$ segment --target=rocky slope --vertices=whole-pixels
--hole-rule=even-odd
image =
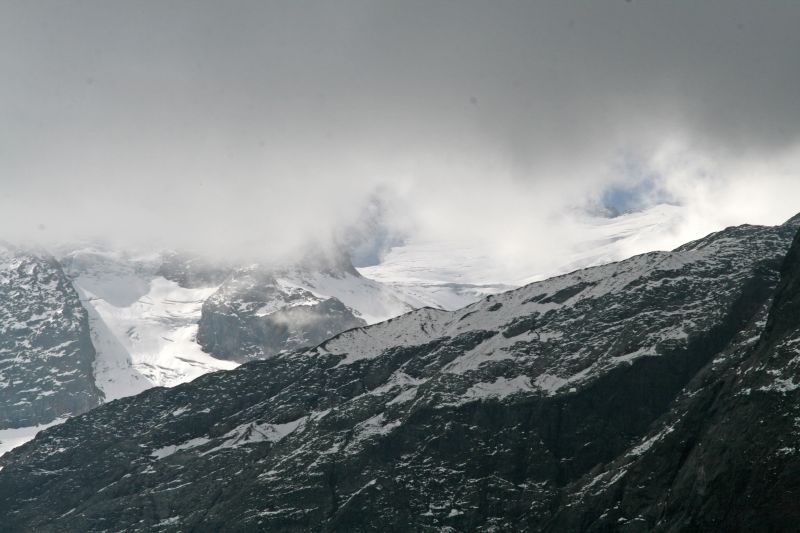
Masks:
[[[9,245],[0,245],[0,429],[29,427],[49,423],[60,417],[84,412],[100,403],[102,395],[95,385],[92,370],[95,352],[90,339],[88,318],[77,294],[58,263],[48,254],[20,250]]]
[[[576,529],[684,530],[695,524],[724,524],[743,530],[763,516],[753,497],[776,513],[791,498],[797,463],[789,442],[796,434],[791,411],[761,411],[767,407],[787,407],[796,382],[785,374],[796,322],[778,319],[797,300],[788,266],[769,320],[763,322],[778,284],[780,264],[796,231],[796,223],[774,228],[747,226],[731,228],[670,252],[646,254],[615,264],[583,270],[491,297],[454,313],[423,308],[384,323],[347,331],[313,349],[279,355],[169,389],[156,389],[112,403],[43,432],[34,441],[0,458],[0,512],[9,531],[196,530],[465,530]],[[743,468],[728,471],[721,439],[735,437],[737,402],[759,423],[736,438],[746,447],[749,431],[772,443]],[[704,400],[692,391],[717,371],[725,381],[748,380],[747,394]],[[677,446],[672,454],[647,453],[674,435],[699,443],[702,437],[677,430],[677,423],[707,429],[719,448]],[[753,510],[753,520],[731,519],[730,501]],[[728,501],[727,511],[702,517],[708,501]],[[618,464],[650,458],[658,466],[630,467],[620,476]],[[752,371],[740,373],[735,360],[753,361]],[[759,491],[774,479],[783,479],[772,493]],[[730,430],[720,434],[710,423],[715,417]],[[719,486],[708,478],[715,460]],[[679,503],[688,493],[695,496],[691,507]],[[758,356],[743,356],[756,343]],[[715,401],[723,402],[716,410],[704,411]]]
[[[57,261],[47,254],[8,246],[3,248],[0,347],[4,356],[0,368],[0,454],[34,436],[41,424],[49,424],[107,401],[136,394],[155,386],[174,386],[211,371],[235,368],[240,360],[271,356],[282,350],[312,346],[344,330],[405,312],[412,308],[376,282],[364,278],[346,261],[312,260],[280,269],[257,266],[240,268],[179,253],[127,252],[98,245],[61,246]]]
[[[63,245],[56,254],[61,268],[71,281],[87,311],[95,357],[87,345],[76,372],[83,375],[91,361],[95,383],[107,400],[136,394],[153,386],[174,386],[210,371],[233,368],[238,362],[314,345],[348,328],[379,322],[421,306],[455,309],[512,286],[492,282],[502,278],[491,259],[477,255],[472,250],[407,245],[381,221],[382,208],[379,201],[360,226],[361,232],[343,239],[343,247],[367,267],[357,271],[343,253],[330,256],[317,251],[298,264],[278,267],[234,265],[176,253],[137,253],[120,251],[100,245]],[[662,208],[587,226],[587,257],[567,258],[578,264],[617,257],[619,243],[650,237],[654,229],[671,227]],[[39,387],[40,377],[14,364],[16,391],[36,391],[38,405],[51,402],[70,403],[57,390]],[[19,423],[50,423],[53,414],[30,416],[29,398],[15,397],[12,403],[21,402],[13,415]],[[75,408],[56,408],[54,412],[79,412],[97,401],[81,399],[87,389],[76,388]],[[6,318],[0,318],[0,328],[14,328],[19,323],[9,301]],[[38,324],[37,335],[59,337],[61,325],[54,321],[54,331],[46,332],[49,323]],[[29,305],[49,306],[44,292],[27,295]],[[17,341],[5,336],[7,354],[18,356]],[[71,355],[67,353],[62,360],[68,367]],[[84,375],[85,385],[91,388],[91,379]],[[28,256],[39,257],[40,253],[26,252]],[[11,378],[12,369],[3,373]],[[0,434],[0,441],[10,441]]]
[[[781,269],[781,280],[773,300],[759,311],[749,326],[692,381],[667,413],[658,420],[644,438],[611,463],[601,467],[565,490],[561,506],[548,528],[552,531],[795,531],[800,523],[800,340],[800,233]]]

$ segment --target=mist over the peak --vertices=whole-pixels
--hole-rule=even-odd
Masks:
[[[219,257],[273,258],[344,240],[368,264],[386,245],[404,238],[469,242],[504,261],[520,262],[561,251],[579,238],[585,213],[610,208],[629,212],[666,202],[683,206],[682,222],[654,246],[669,245],[733,223],[780,223],[800,210],[800,121],[799,6],[783,2],[617,2],[246,2],[6,2],[0,9],[0,61],[5,77],[0,93],[0,239],[47,244],[96,237],[123,245],[184,249]],[[381,223],[372,215],[380,197]]]

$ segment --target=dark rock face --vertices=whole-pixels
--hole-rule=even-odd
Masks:
[[[8,246],[0,246],[0,428],[24,427],[47,423],[63,415],[82,413],[98,405],[102,397],[94,382],[92,369],[95,353],[90,337],[87,314],[70,282],[54,259],[46,255],[24,251]]]
[[[217,357],[239,361],[269,357],[283,350],[294,350],[315,345],[345,330],[365,325],[365,321],[355,316],[352,311],[336,298],[320,298],[307,290],[278,279],[275,272],[257,267],[235,271],[223,284],[217,292],[204,302],[198,333],[198,341],[205,351]]]
[[[596,470],[567,489],[562,504],[548,528],[552,531],[796,531],[800,520],[800,350],[800,238],[798,234],[781,270],[781,280],[771,305],[765,305],[748,327],[694,379],[678,400],[642,440],[619,459]]]
[[[796,228],[743,226],[726,230],[671,252],[642,255],[620,263],[580,271],[489,298],[454,313],[425,308],[373,326],[349,330],[313,349],[281,354],[170,389],[156,389],[99,408],[40,434],[35,440],[0,458],[0,514],[8,531],[170,531],[203,530],[259,531],[492,530],[608,531],[785,529],[797,512],[797,429],[794,339],[800,339],[800,320],[779,321],[794,309],[792,253],[780,269]]]

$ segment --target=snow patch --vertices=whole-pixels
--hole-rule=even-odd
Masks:
[[[501,377],[490,383],[476,383],[461,397],[468,401],[486,399],[490,398],[503,399],[511,395],[523,392],[530,392],[536,390],[527,376],[518,376],[510,379]]]
[[[4,429],[0,429],[0,456],[15,448],[20,446],[34,439],[39,432],[45,429],[65,422],[68,418],[59,418],[48,423],[40,425],[18,428]]]
[[[195,438],[180,444],[167,446],[153,450],[150,455],[155,459],[159,460],[172,455],[177,452],[180,451],[192,449],[206,444],[211,441],[206,437],[198,437],[200,438]]]
[[[209,450],[203,452],[201,455],[207,455],[225,449],[231,449],[240,447],[250,443],[265,442],[270,442],[275,443],[280,441],[290,434],[304,426],[310,417],[306,416],[297,419],[293,421],[281,424],[259,423],[251,422],[238,426],[221,437],[227,439],[221,444]],[[320,419],[324,414],[319,415]]]
[[[796,390],[800,388],[800,384],[793,382],[795,381],[791,378],[784,379],[780,378],[775,380],[772,384],[765,386],[759,388],[758,390],[768,392],[778,392],[784,394]]]
[[[640,443],[640,444],[631,449],[627,455],[632,456],[641,456],[651,448],[654,444],[662,439],[667,435],[674,431],[674,427],[668,426],[656,434]]]

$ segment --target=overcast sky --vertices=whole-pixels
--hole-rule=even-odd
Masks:
[[[358,219],[364,204],[375,190],[391,191],[391,223],[431,238],[474,240],[493,246],[498,254],[529,254],[572,238],[569,217],[604,204],[631,210],[666,201],[686,206],[686,222],[677,238],[695,236],[734,222],[777,223],[800,211],[800,3],[792,1],[554,1],[256,1],[0,1],[0,237],[13,240],[60,240],[91,236],[225,253],[276,254],[314,239],[325,241],[336,229]]]

